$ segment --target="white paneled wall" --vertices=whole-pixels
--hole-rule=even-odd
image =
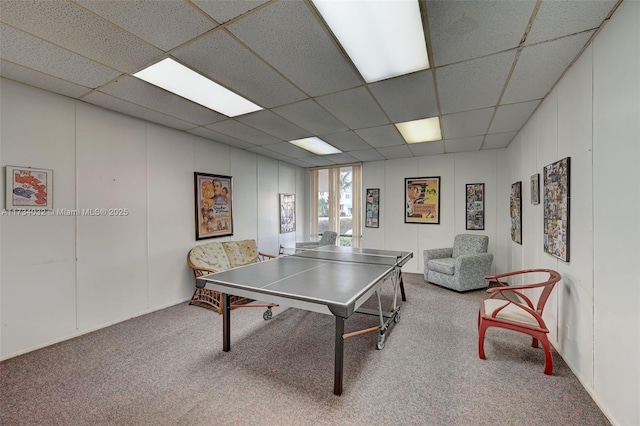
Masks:
[[[4,359],[187,300],[193,291],[194,277],[186,263],[186,252],[195,245],[194,171],[233,176],[234,235],[217,240],[257,239],[259,250],[277,254],[280,235],[278,192],[296,193],[301,200],[307,200],[306,172],[301,168],[93,106],[3,79],[0,88],[2,94],[1,137],[0,151],[2,164],[54,169],[53,199],[55,210],[106,209],[107,215],[66,215],[60,212],[46,217],[0,217],[1,240],[0,299],[0,357]],[[297,214],[299,227],[307,227],[307,214]]]

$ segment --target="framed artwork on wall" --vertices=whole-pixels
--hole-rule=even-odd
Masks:
[[[511,185],[510,206],[511,230],[511,237],[513,241],[519,244],[522,244],[522,205],[521,201],[522,187],[522,182],[519,181]]]
[[[53,170],[49,169],[37,169],[28,167],[6,166],[6,170],[5,181],[6,185],[5,200],[5,210],[49,210],[53,209]]]
[[[296,229],[295,200],[295,194],[279,194],[280,202],[280,233],[285,233],[294,232]]]
[[[476,183],[472,184],[466,184],[466,230],[485,230],[484,191],[485,186],[484,183]]]
[[[564,261],[569,262],[570,234],[569,220],[570,216],[570,157],[568,157],[544,167],[543,178],[544,202],[544,222],[543,226],[544,238],[543,245],[544,251]]]
[[[232,178],[228,176],[194,172],[195,194],[196,234],[196,240],[233,235],[232,198]]]
[[[539,204],[540,200],[540,191],[539,187],[540,183],[540,174],[538,173],[531,176],[531,202],[534,206],[535,205]]]
[[[379,228],[379,206],[380,188],[374,188],[372,189],[366,189],[366,208],[365,227],[372,228]]]
[[[435,177],[405,178],[405,201],[406,205],[405,212],[405,223],[436,224],[440,224],[440,176]]]

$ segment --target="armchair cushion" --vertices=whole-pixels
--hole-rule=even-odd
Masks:
[[[486,253],[488,250],[488,237],[479,235],[467,234],[460,234],[455,236],[452,251],[452,257],[457,258],[458,256],[471,254]]]
[[[436,259],[428,261],[428,265],[429,269],[435,271],[450,275],[453,275],[455,271],[455,265],[456,259],[450,257],[448,258],[444,258]]]

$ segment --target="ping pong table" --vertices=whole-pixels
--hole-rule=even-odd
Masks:
[[[335,341],[334,394],[341,395],[343,387],[343,371],[344,339],[369,332],[378,332],[377,349],[384,349],[386,335],[392,324],[400,321],[400,308],[397,302],[398,290],[402,291],[402,296],[405,301],[400,268],[414,256],[412,252],[397,251],[331,246],[323,246],[309,250],[297,250],[290,254],[273,259],[199,277],[196,282],[197,286],[217,291],[223,294],[223,352],[231,350],[231,319],[230,296],[234,295],[299,309],[335,316]],[[345,322],[354,312],[379,316],[379,326],[344,334]],[[384,283],[390,283],[393,287],[393,300],[390,310],[383,309],[380,294]],[[374,293],[377,297],[378,309],[359,309]],[[269,307],[263,316],[265,320],[271,318],[271,310]]]

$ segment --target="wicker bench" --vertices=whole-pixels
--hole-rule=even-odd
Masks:
[[[196,278],[208,274],[246,265],[276,257],[271,255],[258,252],[255,240],[241,240],[243,241],[212,242],[194,247],[187,253],[187,262],[194,272]],[[222,295],[217,291],[196,287],[189,304],[197,305],[212,308],[220,314],[222,313]],[[237,296],[231,296],[231,308],[240,307],[251,300]],[[251,305],[257,307],[264,307],[268,305]]]

